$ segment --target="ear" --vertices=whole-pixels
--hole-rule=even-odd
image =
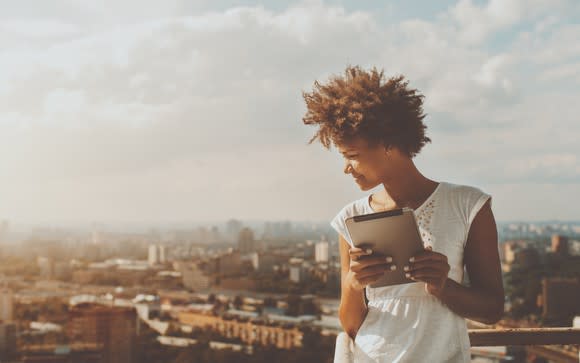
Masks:
[[[387,156],[391,156],[392,148],[392,146],[386,146],[384,147],[385,151],[385,152]]]

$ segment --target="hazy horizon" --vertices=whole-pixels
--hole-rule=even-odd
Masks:
[[[315,130],[301,123],[305,109],[301,93],[351,64],[384,68],[387,76],[403,73],[425,96],[427,133],[432,140],[415,160],[421,171],[434,180],[477,186],[493,196],[493,209],[498,221],[580,220],[580,163],[579,125],[580,100],[580,3],[570,0],[552,2],[515,0],[414,2],[303,1],[299,2],[234,1],[188,2],[184,0],[104,2],[83,5],[64,0],[42,3],[24,1],[16,3],[0,0],[0,45],[0,220],[26,224],[84,221],[91,223],[158,221],[277,220],[328,221],[348,202],[366,195],[342,172],[343,162],[335,150],[325,151],[320,144],[306,145]]]

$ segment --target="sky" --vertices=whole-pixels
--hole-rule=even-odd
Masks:
[[[336,150],[306,144],[316,130],[301,123],[305,108],[301,92],[310,91],[315,80],[323,81],[352,65],[383,68],[387,76],[402,74],[425,95],[426,122],[431,142],[415,160],[420,170],[431,179],[475,186],[492,195],[497,220],[580,220],[580,122],[580,2],[575,0],[405,1],[264,1],[106,0],[88,3],[69,0],[0,2],[0,219],[19,222],[216,221],[232,218],[279,220],[329,220],[347,203],[365,195],[343,171],[343,161]]]

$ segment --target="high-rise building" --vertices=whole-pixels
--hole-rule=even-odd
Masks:
[[[329,245],[328,241],[320,241],[315,244],[315,262],[320,263],[327,263],[329,260]]]
[[[148,261],[149,265],[156,265],[158,262],[158,253],[157,246],[155,245],[149,245],[148,256]]]
[[[135,363],[136,350],[137,319],[135,309],[131,308],[84,303],[72,307],[70,311],[70,318],[68,327],[68,334],[70,339],[76,342],[83,343],[103,344],[103,361],[110,363]]]
[[[231,242],[235,242],[239,234],[243,227],[243,225],[241,221],[233,219],[227,221],[226,226],[226,238]]]
[[[554,234],[551,239],[551,252],[564,256],[570,255],[569,254],[568,238],[562,235]]]
[[[254,234],[251,229],[246,227],[242,229],[239,233],[238,238],[238,248],[241,254],[245,254],[255,252],[257,251],[257,244],[254,238]]]
[[[301,266],[299,265],[291,265],[289,269],[289,279],[291,282],[298,283],[301,281]]]
[[[0,287],[0,321],[5,322],[9,322],[13,320],[13,311],[14,307],[13,300],[13,294],[11,290],[5,287]]]
[[[265,222],[264,227],[263,238],[267,239],[270,238],[289,237],[292,233],[292,223],[288,221],[282,222]]]
[[[149,244],[148,255],[148,263],[152,266],[158,264],[167,262],[166,261],[166,250],[165,246],[161,245],[157,245],[151,244],[150,246]]]
[[[158,253],[159,263],[165,263],[166,261],[166,247],[162,245],[158,245]]]

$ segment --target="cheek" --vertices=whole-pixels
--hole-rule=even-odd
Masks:
[[[363,174],[368,181],[372,183],[375,182],[380,182],[381,178],[381,169],[377,168],[377,165],[370,163],[364,165],[360,165],[360,170],[361,174]]]
[[[366,176],[372,176],[375,174],[374,169],[372,165],[372,163],[366,162],[360,162],[358,161],[353,163],[353,167],[358,171]]]

